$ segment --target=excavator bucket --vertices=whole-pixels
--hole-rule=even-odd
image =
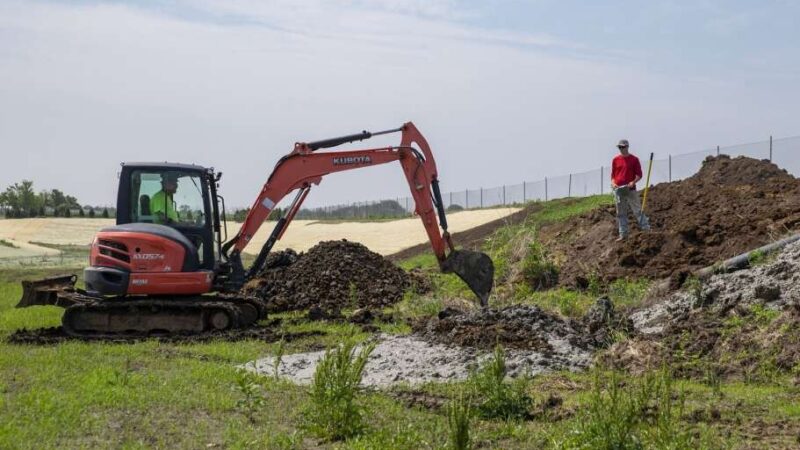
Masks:
[[[68,306],[73,302],[66,302],[69,304],[64,304],[60,301],[59,294],[68,291],[74,291],[74,286],[78,277],[73,274],[71,275],[63,275],[32,281],[22,281],[23,293],[22,297],[16,307],[21,308],[37,305],[47,305]]]
[[[482,307],[487,307],[489,295],[493,286],[494,267],[493,262],[489,256],[484,253],[468,250],[457,250],[450,253],[442,265],[443,271],[449,273],[451,272],[456,274],[466,283],[479,299]]]

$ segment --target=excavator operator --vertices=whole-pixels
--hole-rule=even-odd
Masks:
[[[178,186],[177,174],[173,172],[167,172],[162,174],[162,179],[161,181],[162,189],[155,193],[151,200],[151,211],[156,218],[157,222],[162,224],[176,222],[178,221],[178,216],[173,198]]]

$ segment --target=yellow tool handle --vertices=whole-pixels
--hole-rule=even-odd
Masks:
[[[649,160],[645,187],[643,195],[642,207],[641,209],[642,213],[644,213],[646,205],[647,198],[647,194],[649,189],[651,170],[652,170],[653,158],[654,154],[651,152]]]

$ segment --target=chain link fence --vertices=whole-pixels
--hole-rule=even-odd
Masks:
[[[442,193],[442,200],[446,209],[450,211],[468,209],[518,205],[531,201],[544,201],[568,197],[581,197],[610,193],[610,166],[603,166],[593,170],[553,177],[547,177],[542,180],[487,188],[470,189]],[[650,180],[651,185],[685,179],[697,173],[706,157],[723,154],[733,157],[743,156],[771,161],[795,176],[800,175],[800,136],[756,142],[708,149],[689,153],[673,155],[654,154]],[[413,214],[415,207],[413,197],[399,197],[395,199],[361,202],[301,210],[296,217],[310,219],[369,219],[403,217]],[[639,155],[645,177],[647,172],[649,154]]]

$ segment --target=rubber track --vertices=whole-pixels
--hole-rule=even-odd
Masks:
[[[100,299],[76,292],[64,294],[79,303],[66,308],[62,321],[65,332],[73,336],[88,336],[100,338],[150,336],[155,330],[141,330],[121,332],[111,332],[107,330],[96,330],[89,332],[72,329],[72,321],[75,317],[83,312],[109,312],[115,310],[120,310],[120,314],[136,314],[138,310],[158,308],[159,312],[168,315],[172,312],[183,314],[193,311],[199,316],[205,317],[208,312],[221,309],[228,312],[233,321],[229,329],[244,328],[255,322],[242,323],[242,315],[236,304],[247,303],[255,306],[259,313],[257,321],[266,317],[266,305],[261,300],[251,297],[240,297],[231,295],[201,296],[173,298],[153,297],[134,298],[128,297],[104,298]],[[165,330],[172,334],[187,334],[187,330]],[[207,323],[201,332],[210,331]]]

